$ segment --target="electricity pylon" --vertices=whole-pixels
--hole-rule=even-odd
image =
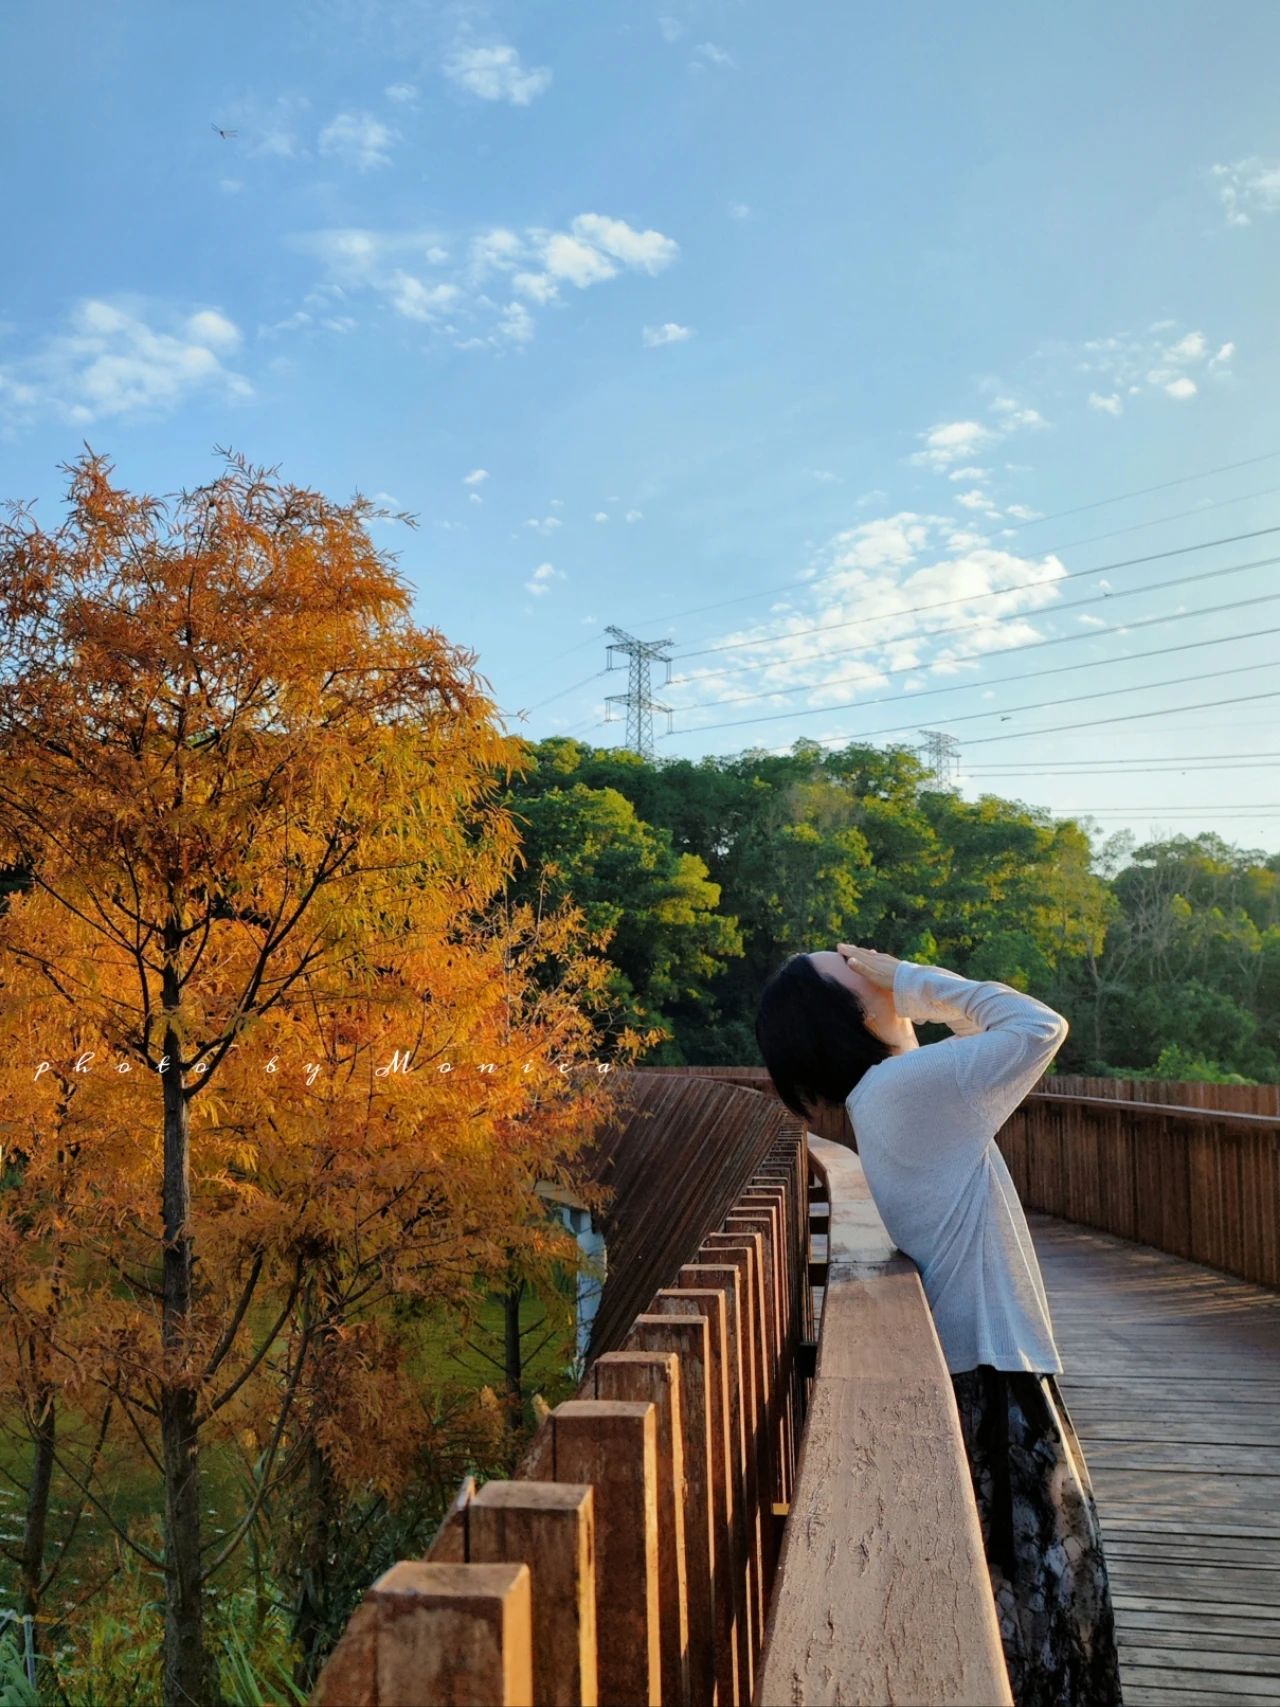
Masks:
[[[953,766],[959,757],[960,743],[956,738],[944,732],[921,729],[920,733],[926,737],[925,743],[917,750],[917,754],[923,764],[933,773],[942,788],[954,787]]]
[[[642,641],[611,624],[605,631],[617,638],[609,645],[607,669],[614,668],[612,653],[617,649],[630,657],[629,684],[627,693],[607,696],[606,707],[618,702],[625,704],[627,711],[627,747],[650,761],[654,757],[652,714],[655,709],[667,713],[669,734],[672,708],[652,699],[650,692],[650,661],[656,659],[666,665],[666,681],[670,680],[670,660],[662,649],[674,643],[671,639],[649,642]],[[606,709],[606,721],[612,720]]]

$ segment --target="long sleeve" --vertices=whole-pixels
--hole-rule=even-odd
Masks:
[[[893,993],[897,1012],[906,1019],[947,1024],[955,1034],[940,1042],[898,1052],[867,1070],[845,1100],[875,1205],[896,1245],[917,1263],[950,1371],[959,1372],[987,1363],[999,1369],[1059,1372],[1062,1367],[1034,1245],[1023,1208],[995,1136],[1041,1074],[1068,1033],[1065,1019],[1043,1003],[1000,982],[974,982],[946,970],[903,961],[895,971]]]
[[[948,970],[902,961],[894,973],[893,994],[896,1011],[908,1020],[948,1024],[956,1035],[942,1046],[950,1059],[961,1094],[996,1131],[1035,1085],[1069,1033],[1067,1019],[1040,1001],[997,981],[972,981]]]

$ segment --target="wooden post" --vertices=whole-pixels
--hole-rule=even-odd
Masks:
[[[684,1468],[684,1530],[689,1639],[690,1696],[692,1707],[713,1707],[715,1692],[715,1607],[711,1446],[711,1379],[708,1323],[704,1317],[646,1313],[635,1318],[624,1349],[652,1353],[676,1353],[680,1362],[681,1427]]]
[[[648,1313],[666,1316],[703,1318],[707,1325],[709,1411],[715,1624],[715,1669],[718,1707],[739,1707],[751,1698],[744,1685],[739,1663],[743,1642],[739,1629],[743,1616],[735,1581],[734,1527],[736,1520],[736,1492],[731,1467],[727,1304],[724,1292],[711,1289],[670,1288],[655,1294]]]
[[[682,1434],[680,1361],[675,1354],[625,1350],[601,1355],[593,1364],[597,1399],[651,1401],[656,1407],[657,1517],[659,1609],[663,1707],[690,1707],[689,1634],[684,1514],[684,1451]]]
[[[729,1444],[726,1481],[732,1489],[733,1514],[731,1538],[739,1674],[744,1700],[749,1700],[753,1690],[755,1658],[762,1632],[757,1628],[755,1594],[750,1577],[750,1515],[747,1508],[744,1348],[742,1293],[737,1267],[726,1263],[695,1263],[682,1266],[677,1277],[677,1289],[719,1291],[725,1300],[725,1348],[729,1409]]]
[[[475,1496],[466,1513],[466,1552],[470,1563],[519,1562],[529,1565],[532,1581],[533,1700],[536,1707],[595,1707],[598,1702],[594,1514],[594,1488],[586,1484],[531,1481],[490,1481]]]
[[[565,1400],[551,1414],[555,1480],[591,1484],[595,1489],[597,1627],[599,1695],[602,1702],[661,1707],[657,1535],[656,1408],[651,1402],[587,1400]]]
[[[767,1441],[764,1395],[766,1384],[760,1239],[756,1234],[711,1233],[703,1242],[699,1259],[705,1263],[723,1263],[735,1267],[739,1278],[742,1333],[743,1382],[742,1408],[745,1492],[750,1581],[754,1598],[754,1625],[757,1643],[761,1640],[767,1608],[765,1548],[772,1525],[772,1503],[768,1493],[770,1478],[766,1456]]]
[[[458,1565],[403,1561],[391,1567],[371,1588],[325,1667],[312,1697],[312,1707],[420,1707],[431,1701],[445,1707],[532,1707],[531,1576],[525,1564]]]

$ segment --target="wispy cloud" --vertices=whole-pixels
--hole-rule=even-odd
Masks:
[[[736,62],[726,49],[710,40],[698,45],[694,50],[695,57],[690,63],[690,69],[702,70],[709,66],[724,70],[736,68]]]
[[[693,329],[674,322],[668,322],[658,326],[645,326],[642,333],[644,345],[653,348],[685,341],[693,336]]]
[[[415,85],[403,82],[388,85],[384,91],[386,98],[394,103],[405,105],[415,102],[419,93],[418,89]]]
[[[673,43],[686,34],[686,26],[678,20],[670,16],[663,16],[658,19],[658,26],[664,40],[669,43]]]
[[[446,59],[443,66],[444,74],[458,86],[488,101],[503,101],[516,106],[526,106],[547,89],[552,81],[552,73],[548,67],[523,67],[518,50],[508,43],[490,46],[458,46]]]
[[[731,201],[728,207],[729,216],[736,221],[745,221],[750,219],[752,215],[752,210],[749,204],[741,201]]]
[[[1230,164],[1215,164],[1211,171],[1229,225],[1240,227],[1250,225],[1256,217],[1280,212],[1280,158],[1267,159],[1255,155],[1243,158]]]
[[[904,511],[838,531],[814,556],[804,576],[816,584],[799,592],[760,624],[714,637],[719,645],[760,641],[740,662],[756,665],[747,691],[758,711],[817,709],[872,694],[877,698],[914,687],[918,690],[958,676],[979,673],[985,657],[1043,638],[1032,617],[1058,601],[1057,583],[1068,571],[1055,555],[1027,556],[990,546],[978,536],[956,531],[947,517]],[[695,668],[685,678],[699,701],[736,701],[744,692],[741,676],[722,676],[711,663],[704,672]],[[856,622],[858,658],[815,662],[815,652],[831,653],[838,629]],[[714,702],[708,714],[691,713],[691,727],[720,712]],[[922,616],[917,607],[946,602],[934,617]],[[889,677],[889,672],[920,671],[906,679]],[[944,632],[962,626],[965,632],[954,637]]]
[[[0,368],[0,410],[17,423],[45,413],[77,425],[104,418],[168,414],[192,395],[206,394],[237,402],[254,395],[250,381],[227,365],[243,341],[238,327],[216,307],[189,313],[130,300],[114,302],[90,297],[76,304],[64,329],[48,337],[30,356]]]
[[[490,478],[489,471],[483,468],[476,468],[463,477],[463,484],[472,487],[479,486]]]
[[[536,568],[528,581],[524,583],[525,590],[535,596],[542,596],[550,592],[555,581],[567,579],[567,572],[557,569],[547,561]]]
[[[1188,400],[1200,391],[1194,371],[1219,379],[1226,376],[1236,348],[1233,342],[1223,342],[1211,357],[1211,344],[1205,333],[1197,328],[1170,339],[1169,333],[1176,330],[1176,321],[1160,320],[1141,333],[1123,332],[1091,340],[1067,352],[1076,370],[1099,382],[1086,396],[1089,408],[1118,417],[1124,411],[1124,399],[1155,391],[1177,400]]]
[[[997,437],[994,430],[974,420],[959,420],[939,424],[918,435],[922,442],[922,449],[912,454],[908,460],[915,465],[944,470],[962,458],[967,458]]]
[[[341,112],[319,133],[318,148],[321,155],[335,157],[362,172],[391,162],[390,148],[396,139],[396,132],[368,112]]]
[[[563,285],[583,290],[632,270],[654,275],[673,263],[680,249],[674,240],[653,229],[637,230],[622,220],[593,212],[577,215],[566,229],[490,227],[472,235],[455,259],[453,243],[434,231],[383,231],[355,228],[328,229],[297,237],[294,244],[318,257],[327,273],[317,292],[346,300],[359,291],[375,293],[400,316],[427,324],[465,350],[526,344],[535,334],[535,318],[529,309],[558,302]]]

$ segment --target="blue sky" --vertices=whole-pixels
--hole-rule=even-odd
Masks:
[[[473,649],[511,728],[622,744],[625,723],[599,721],[625,673],[604,674],[607,624],[671,645],[672,685],[655,669],[660,752],[688,756],[937,727],[956,736],[965,795],[992,790],[1146,835],[1211,828],[1247,846],[1280,847],[1280,774],[1280,722],[1275,686],[1277,598],[1280,533],[1114,569],[1121,561],[1280,525],[1280,119],[1274,102],[1280,11],[1270,0],[1212,4],[760,5],[728,0],[541,0],[518,7],[340,1],[90,6],[8,8],[0,32],[10,78],[0,119],[10,250],[0,289],[0,496],[36,499],[46,522],[59,514],[62,463],[87,439],[131,486],[160,493],[213,476],[219,443],[345,499],[355,488],[417,515],[419,528],[376,524],[417,593],[417,618]],[[1257,567],[1173,586],[1173,580],[1252,561]]]

